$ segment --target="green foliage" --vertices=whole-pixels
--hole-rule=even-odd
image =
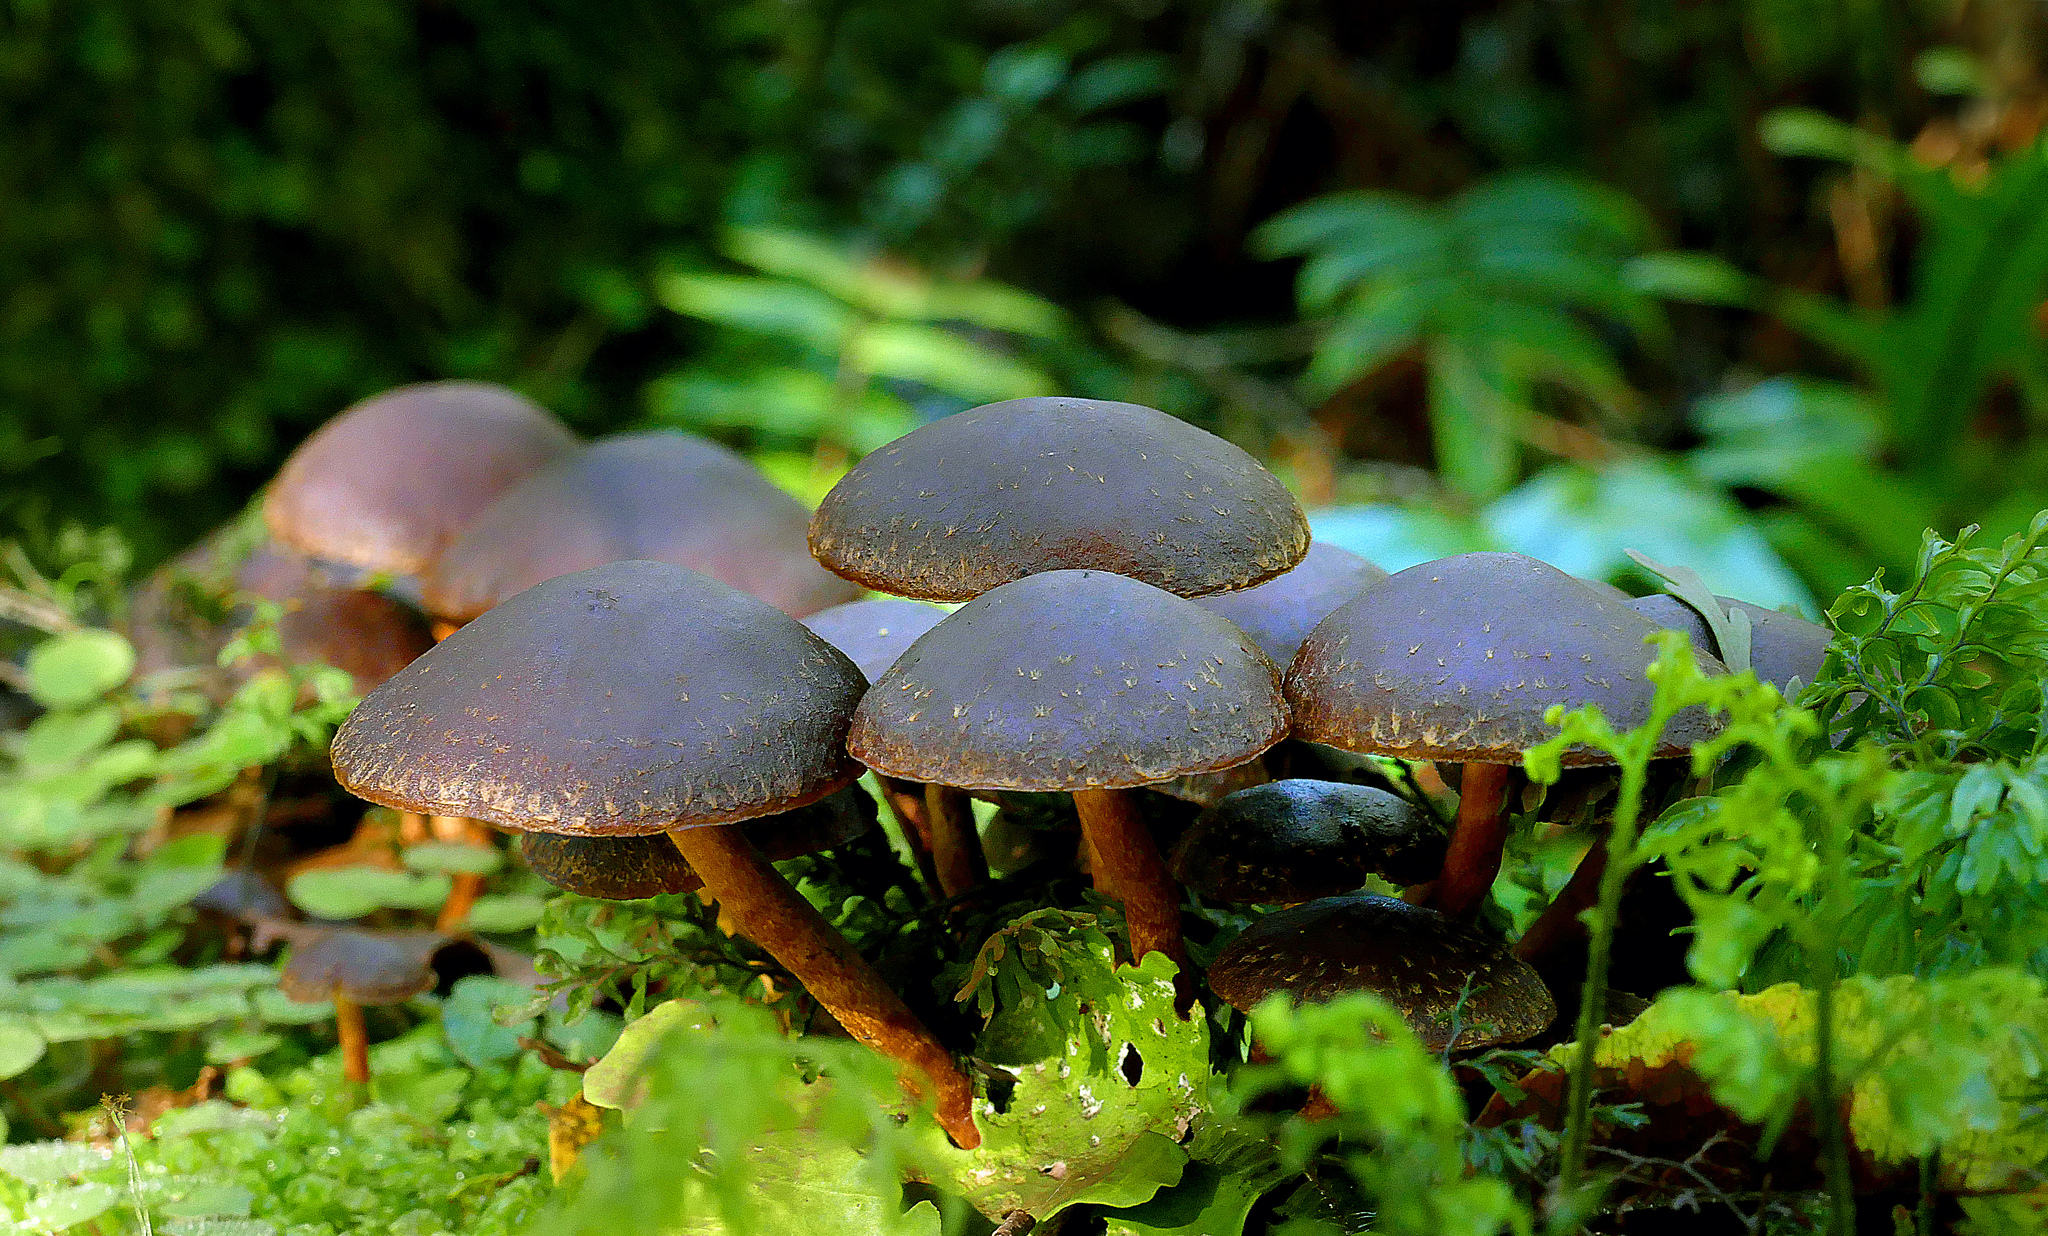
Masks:
[[[1560,384],[1614,416],[1634,400],[1609,347],[1579,319],[1580,312],[1598,315],[1651,340],[1664,328],[1655,304],[1622,279],[1623,263],[1647,238],[1648,221],[1629,199],[1587,182],[1525,172],[1493,178],[1440,205],[1427,205],[1382,192],[1344,192],[1292,208],[1264,224],[1252,239],[1262,257],[1306,256],[1297,288],[1305,311],[1335,314],[1307,375],[1313,388],[1327,394],[1419,346],[1427,359],[1436,461],[1446,484],[1475,502],[1492,499],[1509,489],[1519,473],[1520,420],[1534,411],[1538,383]]]

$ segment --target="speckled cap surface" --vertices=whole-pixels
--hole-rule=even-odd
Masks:
[[[879,591],[927,600],[963,601],[1029,574],[1064,569],[1113,571],[1187,597],[1250,586],[1290,569],[1308,549],[1308,526],[1299,506],[1278,479],[1236,445],[1141,404],[1040,396],[985,405],[928,424],[863,458],[828,494],[809,526],[811,551],[831,570]]]
[[[773,607],[696,572],[659,562],[622,562],[564,576],[519,593],[446,639],[368,696],[338,730],[330,750],[338,781],[355,795],[399,809],[485,820],[512,829],[596,835],[649,833],[684,826],[732,822],[800,807],[846,785],[862,771],[843,751],[847,723],[866,685],[857,668],[834,648]]]
[[[1306,556],[1295,568],[1254,587],[1200,598],[1197,603],[1235,623],[1249,635],[1278,667],[1287,667],[1310,630],[1334,609],[1368,588],[1390,577],[1388,573],[1357,554],[1325,542],[1311,542]]]
[[[878,679],[909,646],[946,616],[947,610],[922,602],[887,598],[855,601],[831,607],[803,618],[803,624],[850,657],[871,682]]]
[[[1821,670],[1832,634],[1828,628],[1798,617],[1727,597],[1715,597],[1726,608],[1742,610],[1751,623],[1751,666],[1760,681],[1772,682],[1782,690],[1794,677],[1811,684]],[[1720,653],[1703,616],[1674,595],[1660,593],[1631,600],[1630,607],[1660,627],[1686,632],[1694,649]]]
[[[1250,926],[1219,954],[1207,973],[1211,989],[1231,1006],[1247,1011],[1274,992],[1289,992],[1298,1002],[1319,1003],[1351,991],[1372,991],[1392,1002],[1428,1048],[1439,1052],[1451,1044],[1454,1009],[1461,1024],[1456,1045],[1460,1050],[1520,1041],[1542,1031],[1556,1016],[1555,1000],[1531,967],[1478,930],[1437,911],[1383,896],[1356,894],[1317,900],[1270,913]],[[1462,1010],[1456,1008],[1468,979],[1471,987]]]
[[[703,883],[666,834],[600,837],[528,832],[521,836],[522,855],[531,869],[552,885],[583,896],[611,900],[629,900],[696,890]],[[878,814],[874,799],[859,787],[849,787],[796,810],[758,818],[735,825],[770,861],[781,861],[841,845],[872,829]]]
[[[539,406],[512,391],[486,383],[448,381],[401,387],[351,406],[318,429],[286,461],[264,497],[264,518],[276,537],[298,550],[376,571],[420,575],[476,515],[509,486],[577,447],[573,434]]]
[[[279,978],[279,988],[293,1001],[309,1003],[329,1001],[339,994],[361,1005],[379,1005],[403,1002],[436,986],[433,956],[455,938],[436,931],[386,931],[339,927],[315,933],[298,931],[289,961]]]
[[[474,518],[427,572],[423,596],[428,611],[455,622],[470,620],[513,594],[553,577],[615,561],[653,560],[698,570],[798,617],[859,596],[859,588],[823,569],[810,555],[805,538],[809,514],[802,504],[769,481],[751,463],[723,446],[688,434],[658,431],[608,437],[560,459],[513,486]]]
[[[1543,719],[1550,706],[1597,704],[1616,729],[1633,728],[1648,717],[1653,688],[1644,671],[1654,655],[1646,640],[1657,626],[1625,605],[1606,599],[1556,568],[1519,554],[1490,552],[1460,555],[1405,569],[1335,610],[1305,640],[1286,678],[1298,737],[1347,750],[1410,758],[1464,762],[1519,763],[1523,752],[1557,733]],[[1700,711],[1689,709],[1667,726],[1659,755],[1678,756],[1719,728]],[[1579,745],[1564,752],[1566,765],[1613,762],[1603,753]],[[1723,672],[1719,662],[1702,654],[1702,666],[1710,673]]]
[[[944,619],[900,657],[863,699],[849,734],[848,746],[858,760],[886,775],[971,789],[1051,791],[1139,786],[1187,774],[1231,767],[1258,755],[1287,734],[1288,715],[1273,666],[1237,627],[1182,598],[1132,579],[1100,571],[1053,571],[997,587]]]
[[[1355,891],[1373,874],[1403,885],[1435,879],[1446,851],[1446,835],[1428,814],[1394,794],[1371,786],[1303,779],[1286,779],[1237,790],[1201,812],[1181,835],[1169,858],[1169,869],[1183,884],[1227,901],[1274,904],[1298,902]]]

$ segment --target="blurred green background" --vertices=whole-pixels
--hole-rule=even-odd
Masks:
[[[792,489],[815,492],[854,456],[927,418],[992,399],[1049,391],[1145,401],[1217,430],[1274,462],[1315,510],[1317,530],[1393,566],[1466,547],[1518,547],[1587,574],[1626,575],[1625,545],[1701,570],[1720,592],[1800,604],[1914,556],[1924,526],[2014,529],[2048,500],[2048,159],[2044,159],[2043,8],[2026,0],[1509,0],[1397,5],[1184,0],[763,0],[686,4],[609,0],[4,0],[0,39],[0,533],[53,556],[66,528],[116,526],[147,565],[229,516],[311,428],[354,399],[403,381],[462,375],[511,383],[591,434],[647,424],[686,426],[747,448]]]

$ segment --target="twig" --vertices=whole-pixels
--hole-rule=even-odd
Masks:
[[[54,634],[74,629],[78,624],[60,605],[12,586],[0,586],[0,618],[36,628]]]
[[[521,1035],[516,1042],[523,1049],[533,1051],[549,1068],[580,1074],[587,1072],[594,1062],[577,1062],[570,1059],[551,1043],[537,1037]]]
[[[1037,1226],[1037,1220],[1024,1210],[1019,1209],[1009,1213],[990,1236],[1024,1236]]]

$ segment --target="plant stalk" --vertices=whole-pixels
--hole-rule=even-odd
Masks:
[[[1134,962],[1141,962],[1149,952],[1164,952],[1180,967],[1176,982],[1178,1007],[1184,1019],[1194,1000],[1194,988],[1180,923],[1180,887],[1168,871],[1148,828],[1139,816],[1126,790],[1073,790],[1073,799],[1079,816],[1098,891],[1124,905]]]

